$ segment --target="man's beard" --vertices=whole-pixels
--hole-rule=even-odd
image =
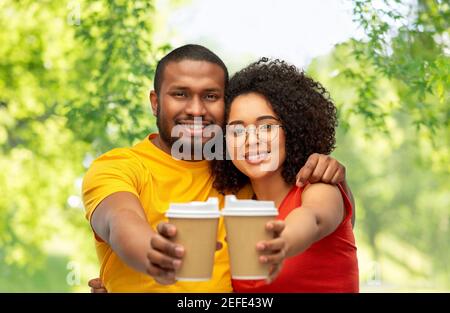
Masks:
[[[164,122],[164,119],[160,118],[160,113],[158,107],[156,122],[159,133],[160,140],[169,148],[171,149],[173,145],[178,139],[179,138],[172,138],[171,135],[171,130],[168,125]]]

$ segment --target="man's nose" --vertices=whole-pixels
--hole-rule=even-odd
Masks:
[[[188,102],[185,110],[187,114],[194,116],[202,116],[206,114],[206,109],[204,104],[202,100],[199,96],[194,96]]]

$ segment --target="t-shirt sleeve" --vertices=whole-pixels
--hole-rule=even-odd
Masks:
[[[97,206],[108,196],[116,192],[130,192],[138,196],[142,186],[142,177],[144,177],[144,169],[140,160],[127,149],[122,148],[112,150],[101,156],[94,161],[85,175],[83,180],[82,189],[82,195],[86,213],[86,218],[90,221],[93,213]]]

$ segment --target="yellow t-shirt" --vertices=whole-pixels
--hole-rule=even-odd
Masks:
[[[89,222],[93,212],[100,202],[108,196],[116,192],[123,191],[131,192],[139,198],[149,223],[154,230],[161,221],[167,221],[165,214],[170,202],[206,201],[210,197],[218,197],[222,209],[224,198],[212,187],[213,179],[210,173],[208,161],[202,161],[192,162],[174,159],[154,145],[150,140],[158,134],[152,134],[131,148],[120,148],[111,150],[95,160],[86,174],[83,181],[83,199],[86,210],[86,216]],[[152,277],[134,270],[123,263],[108,244],[96,238],[95,245],[100,264],[100,277],[109,292],[232,292],[227,246],[225,240],[225,230],[223,220],[219,220],[218,241],[222,242],[223,248],[216,253],[212,280],[202,282],[177,282],[172,285],[166,286],[158,284]],[[250,198],[252,193],[250,188],[245,188],[239,195],[240,198]]]

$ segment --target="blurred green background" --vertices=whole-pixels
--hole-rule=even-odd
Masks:
[[[192,7],[194,1],[61,1],[1,0],[0,5],[0,292],[39,291],[88,292],[87,280],[98,275],[98,264],[88,223],[85,219],[80,194],[82,177],[93,158],[114,147],[129,146],[156,128],[147,99],[157,60],[176,44],[188,43],[179,33],[183,30],[170,21]],[[332,49],[321,55],[311,55],[304,66],[306,71],[328,89],[338,108],[340,121],[335,157],[346,165],[348,178],[357,202],[356,228],[361,290],[369,292],[450,291],[450,125],[450,68],[449,3],[445,1],[340,1],[350,8],[350,18],[361,34],[333,44]],[[230,55],[216,41],[197,32],[199,44],[204,44],[224,57],[232,72],[260,56],[252,53]],[[292,29],[293,34],[278,34],[286,43],[295,40],[296,29]],[[252,15],[251,4],[241,9],[241,16]],[[297,5],[311,5],[307,0]]]

